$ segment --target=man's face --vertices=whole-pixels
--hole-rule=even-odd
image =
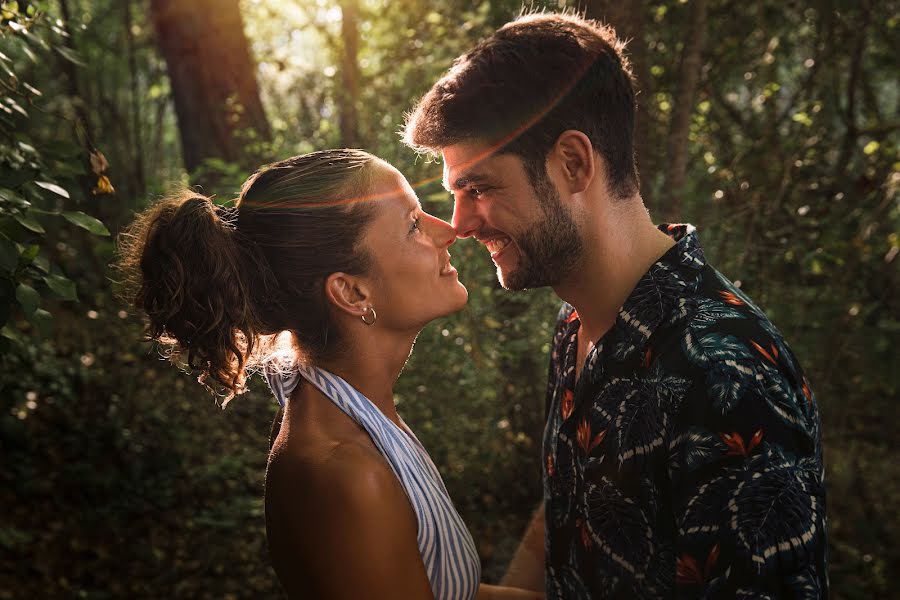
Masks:
[[[509,290],[519,290],[556,284],[569,274],[582,253],[583,245],[577,228],[561,199],[556,187],[546,173],[532,186],[521,157],[511,154],[496,154],[489,146],[473,143],[460,143],[442,149],[445,185],[454,195],[454,209],[452,223],[458,237],[474,237],[484,244],[497,268],[498,279],[503,287]]]

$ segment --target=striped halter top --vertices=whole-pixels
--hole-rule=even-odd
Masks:
[[[310,382],[346,414],[365,429],[396,475],[407,495],[418,520],[417,540],[429,581],[436,600],[472,600],[476,595],[480,579],[480,563],[472,537],[453,505],[437,469],[419,440],[409,431],[404,431],[386,417],[371,401],[340,377],[322,369],[295,364],[290,372],[283,373],[267,370],[265,375],[274,394],[282,406],[302,378]]]

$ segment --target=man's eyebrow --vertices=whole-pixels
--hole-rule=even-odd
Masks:
[[[476,173],[468,173],[457,178],[449,183],[449,191],[460,189],[468,185],[483,183],[489,180],[489,178],[486,174]]]

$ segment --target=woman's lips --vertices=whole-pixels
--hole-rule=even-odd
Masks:
[[[439,275],[442,276],[451,276],[457,274],[456,268],[451,264],[449,254],[446,259],[447,261],[441,269]]]

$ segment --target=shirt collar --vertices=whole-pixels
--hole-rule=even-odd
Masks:
[[[661,224],[658,229],[674,239],[676,244],[657,260],[641,278],[620,309],[614,328],[615,332],[612,351],[622,359],[636,351],[644,353],[650,336],[659,326],[677,321],[684,312],[684,300],[695,293],[701,281],[701,271],[707,263],[694,226],[688,224]]]

